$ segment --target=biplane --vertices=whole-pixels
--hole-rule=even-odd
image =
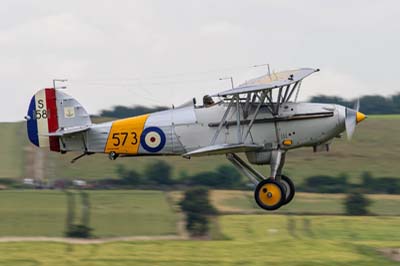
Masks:
[[[29,140],[38,147],[46,147],[55,152],[65,153],[74,151],[82,153],[72,161],[96,153],[106,153],[112,161],[120,157],[158,155],[175,155],[189,158],[223,154],[238,169],[255,184],[254,198],[258,205],[265,210],[275,210],[291,201],[295,193],[295,186],[289,177],[283,174],[285,159],[290,150],[302,147],[312,147],[315,151],[328,150],[333,139],[340,136],[345,130],[349,139],[353,134],[357,123],[361,122],[366,116],[360,112],[358,102],[353,109],[339,105],[297,102],[297,96],[303,79],[320,70],[309,67],[276,73],[270,73],[248,81],[236,87],[210,96],[206,95],[203,100],[203,104],[198,105],[194,101],[179,107],[163,111],[97,124],[92,123],[89,114],[78,101],[57,88],[48,88],[38,91],[31,100],[26,118]],[[250,165],[269,165],[270,170],[263,174]]]

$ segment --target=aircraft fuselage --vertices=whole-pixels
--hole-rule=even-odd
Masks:
[[[157,154],[162,155],[181,155],[199,148],[209,146],[217,130],[223,115],[227,108],[227,103],[221,102],[212,106],[202,107],[187,106],[135,117],[117,120],[110,122],[92,125],[85,133],[86,148],[82,142],[82,138],[73,135],[62,137],[61,151],[82,151],[85,147],[88,152],[101,153],[107,153],[114,152],[121,155],[140,156]],[[250,108],[248,114],[243,114],[243,108],[239,108],[240,112],[240,125],[238,130],[235,107],[231,109],[223,126],[214,144],[223,144],[238,143],[238,134],[242,143],[254,143],[263,145],[266,151],[275,149],[279,147],[283,150],[288,150],[304,146],[315,146],[325,143],[338,135],[345,130],[345,107],[339,105],[329,104],[303,103],[286,103],[280,106],[279,115],[274,117],[267,109],[266,105],[262,106],[247,137],[244,137],[256,107]]]

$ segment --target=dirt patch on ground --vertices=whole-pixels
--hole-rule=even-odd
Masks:
[[[367,196],[371,199],[378,200],[384,200],[382,199],[391,200],[400,200],[400,195],[383,194],[371,194]]]
[[[380,252],[387,257],[394,261],[396,261],[400,262],[400,248],[386,248],[382,249],[379,249]]]
[[[250,210],[239,208],[241,207],[235,206],[229,206],[225,204],[224,205],[224,201],[237,199],[240,200],[246,199],[253,193],[249,191],[231,190],[211,190],[210,193],[210,200],[213,205],[214,206],[222,213],[246,213]]]

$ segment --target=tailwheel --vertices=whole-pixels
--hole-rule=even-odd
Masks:
[[[293,197],[294,199],[295,191],[295,187],[291,179],[288,177],[284,175],[281,175],[280,184],[284,187],[285,195],[285,200],[283,204],[281,205],[285,205],[292,201]]]
[[[257,186],[255,190],[255,199],[258,205],[262,208],[266,210],[275,210],[282,206],[286,200],[284,187],[278,182],[273,179],[265,179],[260,182]]]

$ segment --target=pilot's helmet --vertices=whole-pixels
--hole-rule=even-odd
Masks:
[[[203,102],[204,106],[209,106],[214,104],[214,102],[211,96],[207,95],[206,94],[203,98]]]

